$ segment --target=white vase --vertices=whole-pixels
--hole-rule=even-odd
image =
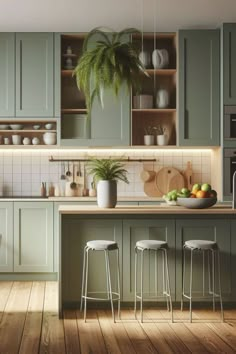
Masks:
[[[157,145],[163,146],[164,145],[168,145],[168,138],[167,134],[162,134],[164,135],[157,135]]]
[[[117,182],[113,180],[102,180],[98,182],[97,187],[97,203],[99,207],[104,208],[113,208],[116,206],[117,200]]]
[[[150,67],[151,63],[151,56],[149,52],[145,51],[141,51],[139,54],[139,59],[145,68],[146,68]]]
[[[159,108],[167,108],[169,104],[169,95],[168,91],[164,89],[161,89],[157,91],[156,98],[156,107]]]
[[[154,145],[154,135],[144,135],[144,145]]]

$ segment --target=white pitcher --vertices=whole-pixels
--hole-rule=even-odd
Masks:
[[[157,91],[156,98],[156,107],[159,108],[167,108],[169,104],[169,93],[168,91],[164,89],[161,89]]]

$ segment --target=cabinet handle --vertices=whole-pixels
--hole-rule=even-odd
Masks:
[[[20,110],[22,110],[22,40],[20,40],[20,66],[19,70],[20,68],[20,74],[19,72],[20,78]]]

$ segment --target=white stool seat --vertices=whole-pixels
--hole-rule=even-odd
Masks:
[[[136,243],[136,247],[144,249],[157,250],[163,248],[167,249],[168,247],[168,246],[167,242],[163,241],[155,240],[141,240]]]
[[[189,248],[195,250],[211,250],[209,249],[216,250],[218,248],[217,243],[215,241],[203,240],[189,240],[185,242],[184,246],[185,248]]]
[[[115,241],[101,240],[91,240],[93,241],[88,241],[86,245],[91,249],[94,250],[114,250],[118,249],[118,245]]]

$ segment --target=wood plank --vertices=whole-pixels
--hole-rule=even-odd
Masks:
[[[62,354],[66,353],[65,348],[65,340],[64,335],[63,320],[59,320],[58,315],[58,282],[46,282],[45,296],[43,317],[42,330],[40,346],[40,350],[39,353],[42,354],[49,353]]]
[[[84,322],[83,315],[80,311],[76,311],[77,318],[77,322],[79,330],[80,345],[81,351],[82,354],[87,353],[99,354],[103,353],[107,353],[107,351],[103,336],[101,330],[95,311],[88,310],[87,313],[87,322]]]
[[[12,287],[5,309],[0,325],[0,353],[12,353],[10,354],[18,353],[21,341],[27,309],[28,307],[29,300],[32,284],[31,282],[15,282]]]
[[[107,317],[105,311],[99,310],[101,311],[97,311],[98,320],[100,325],[103,336],[107,350],[110,353],[118,354],[122,354],[122,352],[119,347],[114,331],[108,316]],[[111,317],[111,312],[110,315]]]
[[[6,305],[6,304],[14,282],[2,281],[0,283],[0,322]]]
[[[44,301],[45,287],[45,282],[34,282],[32,286],[29,302],[28,311],[26,317],[22,339],[19,354],[31,353],[32,354],[37,354],[39,349],[40,342],[42,321]]]
[[[123,323],[127,333],[132,343],[136,353],[146,353],[157,353],[156,349],[150,340],[146,333],[140,325],[138,321],[134,318],[134,314],[133,310],[127,310],[123,312],[122,313],[122,321]]]
[[[64,321],[63,319],[64,325],[65,339],[66,349],[66,353],[75,354],[79,354],[81,353],[80,348],[79,338],[77,322],[76,311],[74,310],[65,310],[63,311],[63,315]]]
[[[187,346],[183,343],[182,338],[181,339],[177,336],[175,332],[169,323],[165,322],[159,323],[161,322],[154,322],[155,318],[160,321],[167,320],[163,317],[162,312],[163,311],[151,309],[145,309],[145,316],[150,320],[152,320],[159,331],[161,335],[165,340],[174,353],[191,353]],[[170,312],[166,311],[167,315],[168,321],[170,321]]]

